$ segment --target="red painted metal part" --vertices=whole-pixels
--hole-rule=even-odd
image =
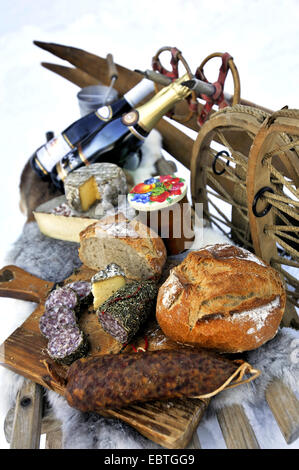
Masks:
[[[221,66],[219,70],[218,80],[215,82],[213,84],[216,90],[214,95],[210,97],[203,94],[199,97],[201,98],[206,101],[206,102],[199,116],[197,121],[200,127],[202,126],[209,114],[211,110],[214,105],[218,105],[219,108],[223,108],[229,105],[225,99],[223,91],[224,89],[224,84],[229,70],[229,66],[228,61],[233,57],[228,53],[224,53],[222,56],[222,62]],[[204,74],[203,70],[197,69],[195,75],[196,77],[209,83]]]

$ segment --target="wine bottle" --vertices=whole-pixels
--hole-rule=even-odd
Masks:
[[[131,169],[135,169],[130,165],[148,134],[162,117],[165,114],[173,107],[175,103],[185,98],[191,93],[190,89],[181,85],[182,81],[186,80],[188,73],[166,87],[162,88],[153,98],[144,104],[109,122],[90,138],[84,140],[78,144],[78,148],[73,149],[56,164],[51,172],[51,177],[54,184],[63,192],[64,188],[64,181],[68,174],[75,169],[85,165],[100,161],[114,163],[124,168]]]
[[[151,80],[143,79],[135,86],[122,96],[123,97],[110,105],[102,106],[94,112],[88,114],[73,123],[59,135],[53,138],[44,145],[39,148],[32,156],[30,160],[31,166],[39,175],[44,180],[49,180],[51,171],[54,165],[81,141],[97,132],[108,122],[133,108],[148,95],[154,91],[154,84]]]

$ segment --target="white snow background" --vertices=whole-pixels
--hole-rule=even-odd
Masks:
[[[33,40],[57,43],[81,48],[105,58],[108,52],[113,54],[115,62],[132,69],[151,69],[151,58],[161,46],[174,46],[180,49],[193,71],[207,55],[213,52],[228,52],[233,56],[241,77],[241,97],[276,111],[286,105],[290,108],[299,108],[299,37],[298,33],[299,15],[299,0],[229,0],[224,1],[192,0],[71,0],[0,0],[0,71],[1,193],[0,206],[1,216],[0,251],[1,267],[6,252],[20,234],[25,220],[19,209],[19,178],[24,165],[33,152],[45,141],[45,133],[50,130],[57,134],[80,116],[76,95],[79,89],[66,80],[40,66],[40,61],[68,64],[33,45]],[[298,440],[291,445],[287,446],[269,410],[262,415],[252,414],[250,418],[262,448],[298,448]],[[8,299],[1,299],[0,326],[0,344],[14,329],[13,313],[19,312],[25,318],[32,311],[33,303],[24,310],[24,302]],[[216,420],[202,421],[198,434],[203,448],[224,448],[225,445]],[[209,81],[216,81],[220,63],[206,69]],[[3,434],[3,424],[4,416],[0,416],[0,448],[9,448]],[[226,91],[232,92],[232,85],[229,81]]]

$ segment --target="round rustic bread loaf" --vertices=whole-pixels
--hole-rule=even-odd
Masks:
[[[166,260],[166,248],[161,238],[144,224],[137,220],[128,220],[121,212],[116,215],[104,217],[97,222],[89,226],[80,233],[80,239],[79,256],[84,265],[97,271],[104,269],[111,263],[115,263],[124,271],[125,275],[128,279],[140,280],[153,279],[157,280],[161,276],[162,270]]]
[[[156,311],[157,320],[165,335],[176,342],[216,350],[222,352],[230,352],[234,353],[255,349],[275,336],[285,309],[286,297],[283,285],[277,272],[272,268],[247,250],[227,244],[218,244],[207,246],[197,251],[190,252],[181,264],[172,269],[169,276],[159,289]]]

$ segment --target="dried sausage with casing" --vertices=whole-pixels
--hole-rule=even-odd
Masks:
[[[209,351],[180,349],[176,350],[166,350],[150,351],[142,353],[127,353],[115,355],[104,355],[98,357],[78,360],[69,367],[66,389],[66,398],[69,405],[82,411],[95,411],[107,408],[120,408],[133,403],[187,397],[193,397],[213,392],[223,385],[241,365]]]
[[[97,311],[99,321],[104,330],[110,334],[118,341],[122,343],[129,343],[141,326],[155,309],[158,290],[156,284],[150,280],[145,281],[132,282],[119,289],[101,305]]]

